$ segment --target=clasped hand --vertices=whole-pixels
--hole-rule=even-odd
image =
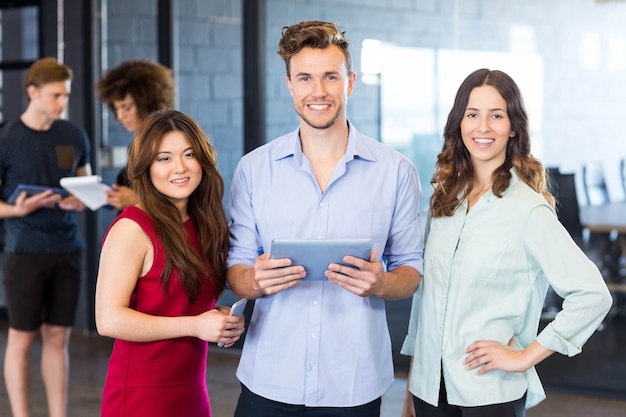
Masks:
[[[198,316],[200,320],[197,329],[197,337],[203,340],[218,343],[223,343],[223,347],[231,347],[239,338],[244,331],[245,317],[229,316],[229,308],[224,306],[217,306],[216,308],[208,311]]]

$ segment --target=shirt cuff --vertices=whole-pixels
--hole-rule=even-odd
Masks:
[[[537,342],[545,348],[571,357],[581,353],[581,347],[576,346],[559,335],[554,330],[550,322],[537,337]]]

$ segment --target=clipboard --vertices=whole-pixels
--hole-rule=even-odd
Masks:
[[[15,204],[18,197],[22,191],[27,191],[27,196],[31,196],[48,190],[52,190],[55,194],[60,194],[62,198],[67,197],[70,193],[66,190],[60,187],[40,185],[26,184],[19,184],[11,194],[6,202],[10,204]]]
[[[92,175],[90,176],[83,176],[67,177],[61,178],[60,182],[61,186],[79,199],[84,204],[93,211],[108,204],[107,199],[106,191],[111,190],[111,186],[103,182],[101,176],[97,175]]]
[[[289,239],[277,238],[272,240],[270,255],[271,259],[288,258],[292,260],[292,266],[299,265],[303,266],[308,273],[302,280],[326,280],[324,273],[327,270],[330,263],[335,263],[343,265],[348,265],[343,262],[343,257],[348,255],[360,258],[369,261],[373,244],[372,238],[324,239]]]

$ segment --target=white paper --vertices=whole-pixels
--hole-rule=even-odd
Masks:
[[[89,176],[63,177],[60,181],[60,185],[75,196],[89,208],[94,211],[107,204],[107,200],[106,191],[111,190],[111,187],[107,184],[102,182],[102,178],[98,175],[93,175]]]

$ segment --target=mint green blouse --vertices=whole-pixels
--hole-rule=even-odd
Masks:
[[[414,357],[409,387],[414,396],[437,406],[441,374],[445,380],[448,403],[468,407],[508,402],[521,398],[527,391],[526,408],[532,407],[544,399],[545,394],[534,367],[523,373],[492,371],[476,376],[476,369],[466,370],[463,364],[466,347],[477,340],[494,340],[506,345],[513,336],[518,348],[522,349],[536,340],[545,348],[570,356],[580,353],[583,345],[598,327],[610,309],[612,298],[598,269],[577,246],[543,197],[518,178],[513,169],[510,185],[499,199],[490,190],[467,212],[467,201],[462,204],[452,216],[432,219],[425,249],[425,271],[419,290],[414,296],[408,331],[401,352]],[[549,284],[564,299],[563,308],[537,336],[540,315]]]

